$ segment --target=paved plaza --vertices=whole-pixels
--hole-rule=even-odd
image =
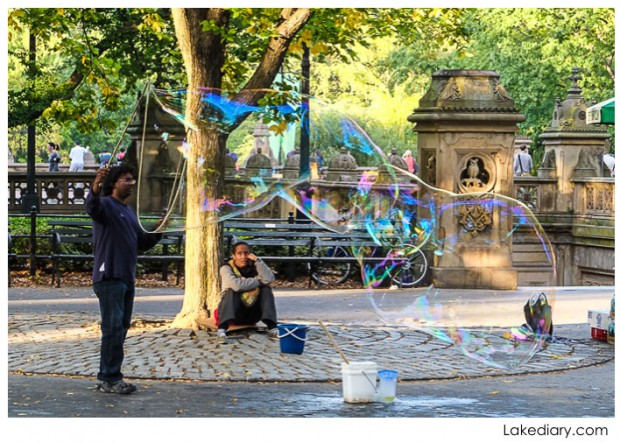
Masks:
[[[242,331],[232,334],[229,345],[217,344],[214,332],[174,329],[170,325],[182,302],[182,289],[138,289],[134,324],[126,341],[126,358],[123,370],[129,380],[138,385],[138,392],[128,397],[103,394],[95,390],[100,335],[97,303],[90,288],[36,289],[10,288],[8,323],[9,417],[352,417],[615,417],[614,346],[591,338],[584,314],[588,308],[604,308],[614,288],[567,288],[556,291],[555,339],[527,362],[511,370],[495,368],[465,356],[458,348],[421,331],[383,325],[368,307],[368,300],[362,290],[276,290],[280,321],[308,325],[307,340],[301,355],[281,353],[279,343],[269,339],[266,333]],[[399,371],[397,399],[393,403],[347,404],[342,399],[341,357],[317,322],[321,319],[346,356],[353,361],[374,361],[380,369],[388,368]],[[390,297],[407,297],[406,291],[390,293]],[[524,297],[526,289],[505,296]],[[489,340],[503,339],[490,333]]]

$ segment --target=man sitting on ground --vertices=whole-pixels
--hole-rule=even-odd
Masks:
[[[244,242],[238,242],[233,246],[231,259],[219,269],[222,282],[222,290],[218,310],[218,342],[227,344],[227,331],[232,324],[241,325],[253,324],[262,321],[267,326],[269,338],[278,338],[275,300],[272,289],[269,285],[276,279],[272,270],[259,258],[251,252],[248,244]]]

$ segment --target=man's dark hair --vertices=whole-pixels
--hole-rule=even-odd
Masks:
[[[113,187],[121,176],[130,173],[135,178],[135,171],[133,167],[125,164],[118,165],[120,166],[111,167],[105,181],[102,186],[102,191],[104,196],[108,196],[112,194]]]
[[[523,152],[525,150],[527,149],[527,145],[521,145],[520,148]]]

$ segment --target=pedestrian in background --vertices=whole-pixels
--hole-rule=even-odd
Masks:
[[[81,146],[79,141],[77,141],[75,146],[71,150],[69,156],[71,160],[69,171],[74,172],[84,171],[84,156],[87,151],[87,148]]]
[[[59,172],[59,165],[61,158],[59,151],[59,146],[52,142],[48,142],[49,160],[49,166],[48,170],[51,172]]]
[[[533,163],[532,158],[529,153],[527,145],[520,145],[520,153],[518,153],[514,160],[513,168],[515,176],[529,176],[531,168],[533,167]]]
[[[117,166],[119,164],[120,164],[125,157],[126,153],[126,148],[122,147],[116,155]]]
[[[98,157],[99,157],[100,167],[106,167],[109,163],[112,157],[111,153],[107,151],[105,151],[100,153]]]
[[[99,302],[101,321],[101,334],[100,365],[97,379],[101,381],[96,387],[105,393],[128,394],[136,391],[136,386],[124,381],[121,369],[124,358],[124,344],[131,322],[135,293],[135,278],[138,250],[146,250],[157,244],[163,235],[159,233],[148,233],[143,230],[134,211],[126,204],[133,191],[136,182],[133,168],[127,165],[99,169],[86,200],[86,211],[93,221],[94,264],[92,277],[94,290]],[[163,217],[155,224],[155,230],[164,223]]]
[[[417,168],[415,163],[415,159],[413,158],[412,153],[410,150],[406,150],[402,157],[405,162],[406,162],[408,169],[409,173],[413,173],[417,172]]]

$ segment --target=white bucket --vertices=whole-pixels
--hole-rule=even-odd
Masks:
[[[351,362],[348,364],[342,362],[343,397],[345,402],[350,403],[366,403],[375,401],[376,391],[377,365],[373,362]]]

